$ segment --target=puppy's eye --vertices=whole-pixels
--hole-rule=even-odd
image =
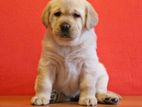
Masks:
[[[62,13],[60,11],[55,13],[54,12],[54,16],[58,17],[61,16]]]
[[[82,16],[80,15],[81,14],[75,13],[72,15],[76,18],[80,18]]]

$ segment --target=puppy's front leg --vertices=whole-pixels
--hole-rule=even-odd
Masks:
[[[49,64],[48,66],[44,67],[45,66],[39,67],[39,73],[37,77],[35,87],[36,95],[32,98],[31,103],[34,105],[45,105],[49,104],[51,94],[52,88],[53,83],[55,78],[55,67],[53,65]]]
[[[95,86],[96,82],[95,77],[91,74],[93,73],[89,73],[91,72],[86,70],[90,70],[88,69],[85,70],[87,71],[83,71],[80,78],[80,95],[79,104],[82,105],[93,106],[97,104],[97,100],[95,96],[96,90]]]

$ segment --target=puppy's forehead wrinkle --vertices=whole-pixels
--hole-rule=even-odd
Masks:
[[[52,14],[54,14],[54,13],[59,11],[63,14],[70,15],[76,13],[80,14],[80,16],[81,14],[83,18],[84,16],[84,12],[86,8],[86,2],[88,1],[84,0],[53,0],[50,2],[51,6]]]
[[[83,3],[87,0],[77,0],[77,3],[76,0],[52,0],[52,2],[51,0],[52,8],[62,7],[67,9],[67,8],[71,9],[72,8],[76,8],[74,7],[78,8],[81,7],[79,8],[85,7],[85,4],[87,3]]]
[[[58,3],[56,2],[60,3],[58,2],[66,2],[71,3],[72,1],[72,3],[77,1],[77,3],[84,2],[88,0],[50,0],[50,2]]]

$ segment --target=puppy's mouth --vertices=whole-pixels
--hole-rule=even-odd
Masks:
[[[72,38],[69,32],[60,32],[59,35],[61,38]]]
[[[65,40],[70,41],[74,40],[74,36],[73,38],[70,34],[64,34],[60,33],[59,35],[58,33],[58,36],[60,40]]]
[[[74,37],[70,32],[66,32],[58,31],[56,32],[55,33],[56,37],[61,40],[67,41],[71,41],[75,39],[75,35]]]

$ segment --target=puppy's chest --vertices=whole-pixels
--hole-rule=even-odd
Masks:
[[[82,60],[84,60],[83,55],[80,51],[81,50],[75,51],[70,51],[70,48],[69,50],[65,49],[66,50],[61,50],[61,52],[59,52],[59,53],[63,59],[62,66],[63,64],[62,69],[64,69],[64,72],[68,72],[70,74],[71,73],[72,74],[76,74],[80,73],[81,68],[84,61]]]
[[[70,56],[72,57],[68,57],[64,59],[64,64],[63,62],[64,67],[64,71],[69,73],[70,76],[71,74],[74,75],[76,75],[80,74],[83,63],[83,59],[80,57]]]
[[[83,62],[84,62],[82,57],[75,55],[68,55],[70,56],[66,56],[63,58],[63,62],[61,64],[60,69],[57,69],[60,71],[58,71],[60,75],[61,72],[62,77],[64,74],[66,78],[69,79],[78,78],[78,77],[80,74],[82,68]]]
[[[77,52],[73,52],[65,54],[64,55],[62,54],[63,61],[60,64],[59,68],[57,68],[57,72],[56,85],[59,90],[60,87],[63,91],[63,89],[70,91],[69,90],[71,91],[79,89],[78,88],[79,77],[81,72],[82,66],[84,61],[82,60],[84,60],[82,56],[82,55]],[[69,88],[71,89],[66,89]]]

